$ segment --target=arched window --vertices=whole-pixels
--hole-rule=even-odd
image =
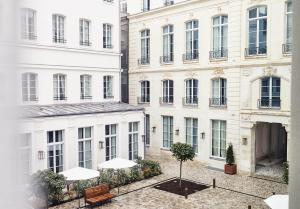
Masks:
[[[280,78],[276,77],[265,77],[261,79],[261,97],[259,103],[259,107],[262,108],[280,108],[281,101],[280,98],[281,82]]]
[[[218,16],[213,18],[213,51],[210,52],[210,59],[216,59],[223,58],[227,58],[228,54],[228,49],[227,45],[228,39],[228,16],[226,15],[221,15],[223,16]]]
[[[227,104],[227,80],[224,78],[218,78],[216,79],[212,79],[212,97],[210,100],[210,106],[226,106]]]
[[[36,101],[38,100],[37,93],[37,78],[38,78],[37,74],[33,73],[23,73],[22,76],[22,98],[24,102],[32,101]]]
[[[185,82],[185,92],[184,104],[189,105],[194,105],[198,104],[198,80],[196,79],[187,79]]]
[[[267,7],[265,6],[258,6],[260,7],[256,7],[249,10],[248,15],[249,26],[248,33],[248,49],[246,50],[246,54],[247,56],[256,55],[262,55],[267,54]]]
[[[150,101],[150,81],[148,81],[144,80],[146,81],[141,81],[141,95],[139,101],[141,103],[149,103]]]
[[[173,80],[164,80],[162,84],[163,86],[163,97],[161,99],[161,103],[172,104],[174,99],[174,84]]]

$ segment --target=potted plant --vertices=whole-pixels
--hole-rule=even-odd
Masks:
[[[235,160],[234,157],[233,148],[232,144],[230,144],[227,149],[226,154],[226,163],[224,167],[224,170],[226,174],[228,174],[232,175],[236,174],[237,170],[237,167],[235,163],[234,165]]]

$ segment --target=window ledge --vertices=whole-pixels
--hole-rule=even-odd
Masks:
[[[190,64],[199,63],[199,60],[185,60],[184,59],[183,64]]]
[[[169,151],[170,153],[170,148],[165,148],[161,147],[160,150],[165,151]]]
[[[251,55],[245,56],[246,61],[248,58],[249,60],[254,59],[258,59],[262,58],[260,59],[266,58],[269,56],[267,54],[263,54],[261,55]]]
[[[224,62],[228,61],[228,60],[227,56],[226,58],[220,58],[210,59],[210,62],[214,63],[217,62]]]
[[[211,156],[210,155],[209,159],[219,161],[224,162],[227,160],[224,158]]]
[[[283,53],[283,57],[292,57],[292,52],[288,53]]]
[[[174,62],[163,62],[159,64],[162,66],[169,66],[174,64]]]

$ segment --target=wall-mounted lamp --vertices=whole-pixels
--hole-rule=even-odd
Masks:
[[[103,149],[104,147],[104,142],[103,141],[99,141],[99,149]]]
[[[247,137],[243,137],[242,140],[242,145],[247,145]]]
[[[205,132],[202,132],[201,134],[201,138],[204,139],[205,139]]]
[[[43,151],[38,151],[38,159],[41,160],[45,159],[45,152]]]
[[[179,135],[179,129],[176,129],[175,132],[176,135]]]
[[[155,133],[156,131],[156,127],[154,125],[152,128],[152,132]]]

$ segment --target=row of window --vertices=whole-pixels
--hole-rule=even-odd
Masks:
[[[142,9],[142,11],[149,11],[151,8],[151,0],[143,0]],[[163,0],[163,5],[166,6],[173,5],[175,3],[174,0]]]
[[[21,35],[22,39],[31,40],[37,40],[37,13],[34,9],[24,8],[21,11]],[[52,35],[54,43],[59,43],[63,44],[67,42],[65,35],[65,27],[66,17],[62,15],[58,14],[52,14],[52,31],[53,29]],[[92,46],[90,35],[91,31],[91,21],[86,19],[79,19],[79,44],[83,46]],[[112,25],[106,23],[102,25],[103,29],[103,34],[102,36],[103,48],[112,48]]]
[[[280,95],[281,80],[277,77],[262,77],[261,82],[260,98],[258,101],[258,108],[280,108],[281,104]],[[223,78],[217,78],[211,80],[211,97],[209,100],[209,105],[212,107],[227,107],[227,79]],[[196,79],[185,79],[185,95],[183,98],[183,105],[198,106],[199,86],[199,81]],[[160,97],[160,104],[164,104],[171,105],[174,103],[174,80],[162,80],[162,97]],[[150,103],[150,81],[144,80],[140,82],[141,94],[138,98],[138,103]]]
[[[22,73],[22,98],[24,102],[38,101],[38,75],[34,73]],[[57,101],[60,100],[67,100],[67,94],[66,90],[67,82],[67,76],[64,74],[53,74],[53,99]],[[91,88],[92,76],[85,74],[80,76],[80,99],[84,100],[87,99],[92,99],[92,93]],[[104,99],[108,99],[113,98],[113,76],[108,75],[103,77],[103,95]]]
[[[245,57],[251,56],[267,55],[267,35],[268,11],[266,6],[260,6],[250,9],[248,12],[248,48],[245,49]],[[220,15],[222,16],[213,17],[212,21],[213,35],[212,51],[209,52],[210,60],[223,60],[228,58],[228,15]],[[183,61],[197,61],[199,58],[199,20],[192,20],[185,23],[185,48],[186,46],[185,52],[182,56]],[[174,25],[167,25],[162,28],[163,44],[163,54],[160,58],[161,63],[174,63]],[[283,53],[288,55],[292,50],[292,2],[286,2],[286,17],[285,42],[282,47]],[[150,64],[150,29],[145,29],[140,32],[141,42],[141,58],[137,60],[139,65],[146,65]]]
[[[211,120],[211,156],[216,157],[223,158],[225,157],[226,143],[226,121],[220,120]],[[185,142],[193,147],[194,151],[197,153],[199,152],[199,147],[198,149],[199,144],[198,140],[199,136],[198,129],[198,118],[192,118],[186,117],[188,118],[184,118],[185,124]],[[170,149],[173,143],[174,130],[174,126],[173,122],[174,120],[173,116],[162,116],[162,122],[163,140],[162,144],[163,148]]]

